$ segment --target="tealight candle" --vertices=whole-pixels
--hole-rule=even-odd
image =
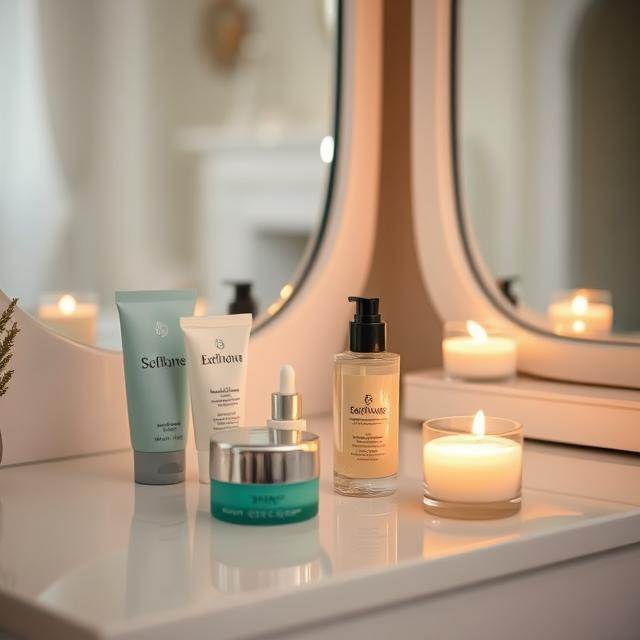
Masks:
[[[453,517],[469,519],[487,519],[511,515],[520,509],[522,465],[522,426],[515,421],[499,418],[486,418],[481,410],[474,417],[468,416],[443,418],[426,421],[423,425],[423,441],[424,505],[426,510],[444,517]]]
[[[38,309],[38,318],[50,328],[71,339],[88,344],[94,344],[96,337],[96,323],[98,311],[98,306],[95,302],[95,297],[90,294],[75,294],[67,293],[61,294],[50,293],[42,295],[42,301]]]
[[[611,302],[611,296],[609,291],[589,289],[578,289],[573,291],[556,293],[552,302],[549,306],[547,312],[553,331],[560,334],[579,335],[605,335],[610,333],[613,320],[613,308]]]
[[[444,369],[449,377],[473,380],[486,380],[507,378],[513,376],[516,371],[517,350],[514,338],[495,328],[486,328],[472,320],[465,323],[457,322],[446,322],[445,327],[445,335],[442,345]]]

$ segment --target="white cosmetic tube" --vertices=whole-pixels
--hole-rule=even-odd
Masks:
[[[210,483],[209,462],[210,439],[215,431],[244,426],[245,393],[249,339],[252,322],[251,313],[234,315],[180,318],[180,325],[184,334],[187,359],[187,372],[190,391],[196,447],[198,452],[199,480],[203,483]]]

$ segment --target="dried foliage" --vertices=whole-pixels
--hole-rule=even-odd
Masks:
[[[0,316],[0,398],[7,392],[9,383],[15,371],[7,368],[12,356],[12,350],[16,336],[20,331],[15,321],[11,322],[18,300],[14,298],[9,305]]]

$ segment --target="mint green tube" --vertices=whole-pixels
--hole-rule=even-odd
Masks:
[[[134,481],[141,484],[172,484],[184,481],[185,461],[185,448],[189,408],[186,390],[186,360],[183,336],[179,324],[179,317],[193,315],[196,297],[196,290],[172,290],[168,291],[116,291],[116,302],[120,319],[128,413],[132,447],[134,451]]]

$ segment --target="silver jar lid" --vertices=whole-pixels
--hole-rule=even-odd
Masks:
[[[238,484],[277,484],[301,482],[318,478],[320,470],[319,455],[319,437],[311,432],[296,430],[283,430],[268,428],[236,428],[217,432],[212,436],[210,446],[210,476],[212,480]]]

